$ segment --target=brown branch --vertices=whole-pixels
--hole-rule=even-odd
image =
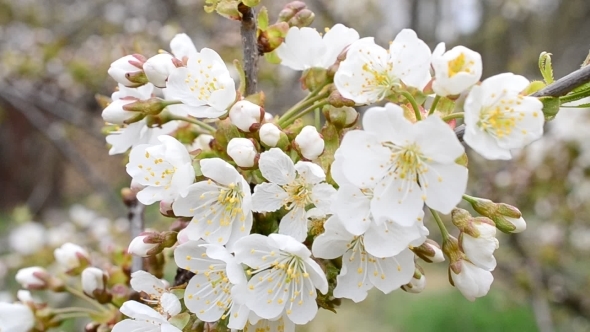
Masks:
[[[257,82],[258,60],[259,53],[257,41],[257,34],[256,15],[254,9],[245,5],[241,2],[238,6],[238,10],[242,15],[241,26],[240,30],[242,38],[243,56],[244,70],[246,79],[245,86],[245,96],[257,93]]]
[[[532,96],[539,97],[549,96],[552,97],[558,97],[563,96],[580,86],[589,82],[590,82],[590,66],[585,66],[548,85],[544,88],[532,94]]]

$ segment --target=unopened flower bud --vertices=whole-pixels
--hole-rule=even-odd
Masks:
[[[336,90],[333,90],[328,98],[329,104],[335,107],[341,107],[348,106],[350,107],[355,106],[355,102],[352,100],[345,98]]]
[[[109,276],[106,272],[98,268],[94,267],[88,267],[83,271],[81,275],[82,289],[86,295],[97,300],[101,303],[105,303],[110,302],[111,296],[106,287]]]
[[[143,71],[143,65],[146,61],[144,57],[138,54],[125,56],[113,62],[108,70],[108,74],[119,83],[129,87],[137,87],[143,85],[148,82],[144,72]]]
[[[496,266],[496,260],[492,253],[499,247],[499,243],[495,236],[496,234],[496,228],[492,221],[485,217],[479,217],[477,218],[473,218],[468,227],[460,234],[459,239],[462,250],[470,261],[477,266],[491,272]]]
[[[419,257],[423,260],[429,263],[437,263],[445,261],[444,255],[439,245],[434,241],[428,238],[423,244],[417,247],[412,248],[412,251]]]
[[[267,122],[272,122],[274,118],[274,115],[270,113],[265,111],[264,117],[264,121]]]
[[[470,213],[466,210],[459,208],[454,208],[452,211],[451,216],[451,220],[454,225],[462,231],[469,226],[470,222],[473,218]]]
[[[305,159],[310,160],[315,160],[323,153],[325,144],[323,138],[314,126],[305,126],[301,131],[295,138],[295,144],[298,150]]]
[[[252,132],[258,130],[262,121],[264,117],[264,109],[258,105],[246,100],[242,100],[237,102],[233,105],[229,111],[229,117],[232,123],[242,131],[245,132]]]
[[[422,269],[420,266],[416,265],[415,273],[409,283],[401,286],[401,289],[409,293],[420,293],[425,289],[426,285],[426,278]]]
[[[87,251],[81,247],[75,244],[71,243],[65,243],[59,248],[55,249],[54,256],[57,262],[68,274],[72,275],[76,275],[82,272],[83,269],[89,265],[89,261],[90,257]]]
[[[170,103],[160,98],[153,97],[146,100],[135,100],[134,102],[123,105],[123,109],[127,111],[134,112],[139,112],[145,115],[156,115],[160,113],[164,108],[170,105]]]
[[[345,106],[343,107],[334,107],[330,105],[324,109],[324,114],[326,115],[326,119],[337,127],[340,128],[348,128],[354,125],[357,121],[359,117],[359,113],[352,107]]]
[[[526,228],[526,223],[522,216],[522,214],[518,208],[504,203],[495,203],[490,200],[476,197],[469,197],[467,200],[480,215],[490,218],[499,230],[505,233],[518,233],[524,231]]]
[[[115,100],[110,103],[102,112],[102,117],[105,122],[121,125],[134,118],[138,116],[138,113],[130,111],[125,110],[125,106],[129,104],[133,103],[137,101],[137,99],[132,97],[127,97],[127,98]]]
[[[17,273],[15,277],[16,281],[24,288],[30,290],[41,290],[48,289],[50,285],[52,277],[44,268],[36,266],[20,269]]]
[[[146,235],[141,235],[134,238],[129,245],[127,252],[131,254],[142,257],[148,257],[153,250],[158,247],[158,243],[148,243],[144,241],[148,238],[149,234],[146,233]]]
[[[175,217],[172,208],[173,201],[169,201],[164,200],[160,201],[159,208],[160,212],[163,216],[170,217]]]
[[[167,79],[170,74],[177,67],[174,63],[174,57],[170,54],[166,53],[162,53],[154,56],[148,59],[143,65],[143,69],[148,80],[157,87],[161,88],[165,88]]]
[[[249,168],[254,166],[257,160],[258,156],[258,152],[255,147],[253,142],[249,139],[245,138],[232,138],[227,147],[227,153],[232,159],[239,167]]]
[[[187,149],[190,151],[197,151],[195,150],[204,151],[210,151],[211,149],[211,141],[215,138],[211,135],[207,134],[200,134],[193,142],[189,148]]]
[[[307,8],[305,3],[302,1],[293,1],[286,4],[283,9],[279,12],[277,21],[282,22],[286,22],[290,20],[299,12]]]
[[[26,290],[19,290],[17,293],[17,298],[21,303],[26,304],[34,304],[35,301],[34,300],[30,291]]]
[[[481,297],[487,294],[493,281],[492,273],[476,266],[467,260],[461,259],[449,265],[449,277],[451,284],[457,288],[468,300],[473,301],[478,297]]]
[[[260,140],[263,145],[267,148],[278,147],[276,146],[283,147],[288,145],[288,139],[287,135],[278,128],[275,124],[271,123],[266,123],[261,126],[259,132]]]
[[[306,27],[311,25],[315,18],[315,14],[310,10],[306,8],[296,13],[287,23],[288,23],[290,27],[300,27],[298,28]]]

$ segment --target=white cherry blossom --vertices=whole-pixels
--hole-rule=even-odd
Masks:
[[[104,122],[122,125],[126,121],[138,115],[138,113],[130,111],[126,111],[123,107],[128,104],[132,103],[139,100],[146,100],[151,98],[154,88],[154,84],[149,83],[136,88],[127,87],[122,84],[118,84],[118,90],[111,95],[111,103],[103,110],[102,115]]]
[[[230,140],[227,146],[227,153],[232,159],[236,164],[237,166],[246,168],[254,166],[258,152],[252,140],[245,138],[235,137]]]
[[[359,302],[365,299],[369,290],[375,287],[386,294],[410,282],[414,274],[415,267],[414,262],[414,254],[406,247],[392,257],[377,257],[369,253],[365,247],[370,242],[364,235],[356,236],[348,232],[337,217],[333,216],[324,224],[325,232],[314,240],[312,249],[314,256],[328,259],[332,259],[342,256],[342,268],[337,278],[337,285],[334,291],[334,297],[349,298],[355,302]]]
[[[372,37],[360,39],[350,46],[345,60],[341,62],[334,78],[335,86],[343,97],[352,100],[357,104],[368,104],[377,102],[385,98],[395,89],[405,85],[422,89],[430,79],[430,68],[431,52],[428,46],[419,38],[413,30],[403,29],[396,37],[387,50],[375,43]]]
[[[239,240],[235,247],[235,255],[237,260],[251,268],[247,274],[253,275],[248,282],[246,305],[259,317],[272,320],[284,314],[295,324],[305,324],[313,319],[318,311],[318,307],[316,303],[316,288],[324,295],[328,290],[328,282],[322,269],[311,257],[311,252],[301,243],[289,236],[280,234],[272,234],[267,237],[259,234],[252,234]]]
[[[213,322],[229,317],[228,327],[235,329],[243,329],[248,318],[249,310],[244,304],[245,299],[239,296],[245,292],[239,288],[245,288],[247,280],[242,267],[233,255],[224,247],[220,245],[206,244],[202,241],[188,241],[177,247],[174,252],[174,256],[177,266],[195,273],[185,289],[184,302],[187,308],[201,320],[207,322]]]
[[[154,145],[146,144],[137,146],[132,149],[126,169],[128,174],[139,184],[146,187],[137,193],[137,199],[142,203],[148,205],[152,204],[157,201],[170,201],[179,196],[186,196],[190,185],[194,182],[195,173],[192,164],[191,158],[185,146],[173,137],[165,135],[157,137],[161,144]]]
[[[461,93],[474,85],[480,80],[482,73],[482,62],[480,54],[463,46],[457,46],[446,52],[444,43],[439,43],[433,52],[432,57],[432,64],[435,74],[434,80],[432,88],[436,94],[442,96],[457,95]]]
[[[121,313],[130,318],[119,322],[113,327],[112,332],[127,332],[131,331],[160,332],[180,332],[182,331],[168,322],[168,317],[163,315],[147,305],[134,301],[126,301],[119,309]]]
[[[11,332],[29,332],[35,326],[35,319],[34,314],[28,306],[20,303],[8,303],[0,302],[0,331]]]
[[[511,159],[510,149],[521,148],[541,137],[543,133],[544,117],[542,110],[543,106],[542,102],[535,97],[525,96],[520,94],[530,83],[525,77],[509,73],[505,73],[493,76],[483,81],[481,85],[473,87],[465,101],[464,108],[465,114],[464,119],[466,124],[464,139],[467,144],[486,159],[501,159],[506,160]]]
[[[298,149],[303,157],[308,160],[314,160],[318,158],[324,151],[325,143],[322,136],[317,130],[315,126],[308,125],[304,127],[301,131],[295,138],[295,143]]]
[[[181,101],[184,105],[175,105],[174,109],[182,108],[185,112],[194,117],[207,118],[216,118],[224,114],[229,106],[234,103],[236,96],[235,84],[225,64],[219,55],[213,50],[204,47],[200,52],[190,56],[187,63],[186,67],[175,68],[171,73],[169,77],[164,91],[167,99]]]
[[[466,260],[461,259],[450,267],[450,276],[454,285],[468,300],[473,301],[478,297],[485,296],[488,292],[493,281],[493,275],[488,271],[478,267]]]
[[[401,107],[389,103],[385,107],[374,107],[367,110],[363,118],[363,130],[352,130],[344,136],[338,155],[342,158],[342,172],[344,177],[358,188],[366,188],[373,189],[370,205],[371,212],[376,221],[384,218],[393,220],[403,225],[410,225],[420,216],[424,204],[447,215],[459,203],[465,191],[467,180],[467,168],[454,162],[464,153],[464,149],[451,128],[436,115],[427,118],[414,124],[405,118]]]
[[[231,165],[219,158],[213,158],[200,160],[201,172],[209,179],[194,184],[189,187],[187,197],[180,197],[173,203],[173,210],[176,216],[194,217],[186,228],[186,233],[189,239],[196,241],[202,238],[209,243],[225,245],[231,250],[234,243],[240,238],[249,234],[252,226],[252,198],[249,185],[240,173]]]
[[[130,286],[136,291],[145,293],[148,297],[142,299],[144,302],[155,305],[162,309],[162,311],[170,316],[173,316],[179,314],[181,310],[181,306],[180,302],[176,296],[168,291],[167,286],[164,282],[147,272],[140,270],[131,274]]]
[[[301,28],[297,27],[291,27],[288,32],[283,43],[277,49],[277,55],[281,60],[281,64],[296,70],[304,70],[312,68],[322,68],[327,69],[335,63],[339,54],[349,45],[359,39],[359,35],[357,31],[340,24],[336,24],[332,28],[327,30],[323,37],[314,28],[305,27]]]
[[[260,184],[255,187],[252,199],[253,203],[253,211],[260,212],[273,212],[283,207],[290,211],[280,219],[279,233],[289,235],[300,241],[304,241],[307,236],[307,228],[306,207],[311,204],[320,209],[328,210],[333,196],[336,191],[332,186],[324,182],[325,175],[321,167],[310,162],[300,161],[296,164],[281,150],[277,148],[273,148],[260,155],[259,166],[261,173],[269,182]]]

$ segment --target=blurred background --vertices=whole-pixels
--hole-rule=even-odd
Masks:
[[[125,246],[128,242],[124,207],[119,197],[119,188],[129,185],[124,156],[108,156],[102,128],[101,109],[95,101],[95,94],[110,95],[117,84],[106,75],[109,63],[133,51],[150,57],[160,49],[169,49],[169,40],[177,33],[186,31],[198,48],[207,47],[217,50],[228,63],[241,57],[239,24],[203,11],[204,0],[0,0],[0,234],[0,300],[10,300],[17,289],[12,279],[16,268],[50,261],[52,249],[68,241],[81,242],[100,251],[117,244]],[[546,128],[546,136],[517,154],[511,162],[489,162],[471,153],[469,194],[519,206],[529,226],[525,234],[500,237],[494,283],[488,297],[469,303],[447,282],[446,266],[424,266],[429,287],[422,294],[406,294],[399,290],[387,296],[374,291],[360,306],[344,300],[339,315],[324,311],[305,331],[590,331],[590,180],[590,111],[564,108]],[[307,0],[307,4],[317,15],[312,26],[320,30],[339,22],[358,30],[361,36],[373,36],[384,46],[403,28],[412,28],[432,48],[443,40],[449,48],[460,44],[482,53],[485,77],[509,70],[532,79],[541,79],[536,62],[541,51],[552,52],[556,79],[578,69],[590,50],[590,0]],[[259,87],[266,93],[266,110],[277,115],[304,95],[299,86],[299,73],[260,61]],[[264,1],[273,22],[287,0]],[[158,223],[158,212],[153,210],[147,215],[154,228],[165,229],[167,224]],[[45,258],[32,253],[45,248]]]

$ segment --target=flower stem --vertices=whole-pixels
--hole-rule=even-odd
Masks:
[[[442,116],[442,120],[446,122],[451,120],[453,119],[464,118],[464,113],[462,112],[456,112],[458,113],[453,113],[443,117]]]
[[[476,198],[465,194],[462,197],[462,199],[471,204],[476,204],[477,202],[476,203]]]
[[[315,102],[321,99],[328,96],[328,90],[323,91],[327,84],[326,84],[319,87],[314,90],[302,100],[296,104],[284,113],[280,118],[278,122],[280,126],[282,122],[286,121],[299,111],[310,106]]]
[[[329,103],[326,99],[316,104],[314,104],[305,109],[301,110],[300,112],[295,115],[290,117],[290,118],[286,119],[285,118],[283,122],[281,122],[282,119],[279,120],[279,124],[282,128],[286,127],[291,124],[297,119],[314,110],[320,108],[325,105]]]
[[[99,312],[88,308],[82,307],[67,307],[65,308],[61,308],[53,309],[52,312],[58,314],[62,314],[81,313],[94,314],[96,315],[101,313]]]
[[[314,122],[316,129],[317,129],[319,133],[321,129],[321,110],[318,108],[316,108],[314,112]]]
[[[436,95],[432,103],[428,114],[431,115],[433,114],[436,109],[438,103],[441,97],[438,95]]]
[[[70,313],[66,314],[59,314],[58,317],[60,320],[64,320],[74,318],[81,318],[90,316],[86,313]]]
[[[204,122],[194,118],[190,117],[179,116],[171,114],[170,114],[168,118],[168,119],[172,120],[176,120],[183,121],[194,124],[198,126],[205,131],[210,134],[214,134],[216,130],[213,126],[209,125]]]
[[[417,103],[411,94],[407,91],[401,91],[401,93],[408,101],[411,104],[415,114],[416,120],[419,121],[422,119],[420,112],[420,109]]]
[[[65,289],[66,291],[79,298],[86,301],[94,306],[98,309],[103,312],[108,312],[108,310],[104,307],[87,296],[82,292],[70,286],[65,285]]]
[[[437,224],[441,232],[442,237],[444,242],[448,240],[450,236],[448,231],[445,226],[440,217],[436,211],[430,208],[429,209]]]

